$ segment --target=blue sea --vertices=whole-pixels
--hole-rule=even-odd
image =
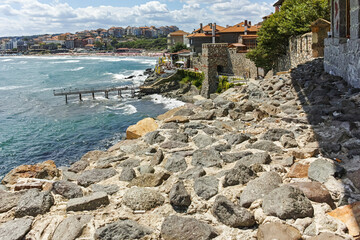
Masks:
[[[87,152],[93,150],[105,150],[120,140],[124,138],[127,127],[146,117],[154,117],[182,104],[174,100],[155,95],[145,99],[134,99],[126,96],[120,100],[115,93],[110,94],[108,99],[104,98],[103,93],[97,93],[94,101],[91,95],[84,95],[82,103],[78,100],[78,96],[69,97],[69,103],[65,104],[64,96],[53,96],[53,90],[67,88],[90,88],[120,86],[132,84],[137,85],[141,84],[147,77],[142,75],[146,68],[154,68],[157,58],[141,57],[91,57],[54,56],[44,57],[30,56],[28,57],[0,57],[0,179],[14,167],[24,164],[32,164],[51,159],[55,161],[58,166],[66,166],[78,160]],[[133,79],[124,79],[131,75],[136,75]]]

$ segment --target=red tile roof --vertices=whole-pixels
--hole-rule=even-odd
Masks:
[[[245,32],[245,27],[244,22],[242,22],[235,25],[224,29],[219,32],[220,34],[223,33],[230,33]],[[252,32],[256,32],[258,31],[260,27],[252,25],[248,27],[247,31]]]
[[[204,26],[203,29],[204,32],[211,32],[212,30],[210,27],[209,23],[208,25]],[[219,25],[216,25],[216,31],[220,31],[224,29],[225,29],[225,28]],[[195,32],[200,32],[201,29],[200,28],[194,31]]]
[[[191,34],[187,36],[187,38],[191,38],[204,37],[212,37],[212,34],[198,33],[193,33],[195,34]],[[216,35],[214,36],[218,37],[221,35]]]
[[[179,30],[171,33],[170,32],[170,36],[180,36],[186,35],[190,34],[181,30]]]

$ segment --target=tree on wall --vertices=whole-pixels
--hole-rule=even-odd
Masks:
[[[273,68],[275,63],[278,58],[286,53],[288,42],[290,37],[299,35],[310,31],[310,24],[319,18],[330,20],[330,7],[327,0],[285,0],[280,11],[271,15],[271,17],[265,21],[258,33],[258,43],[257,48],[249,52],[246,56],[255,63],[257,67],[262,67],[267,72]]]

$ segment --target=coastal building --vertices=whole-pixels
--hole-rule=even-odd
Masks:
[[[168,34],[167,39],[167,48],[170,49],[178,43],[184,44],[188,46],[189,44],[189,39],[186,37],[190,34],[181,30],[179,30]]]
[[[346,80],[352,87],[360,88],[360,9],[360,1],[356,0],[331,0],[331,30],[329,33],[329,38],[325,39],[324,65],[326,73],[327,72],[334,75],[340,76]]]
[[[275,2],[273,6],[275,7],[275,12],[279,12],[281,7],[285,0],[278,0],[276,3]]]
[[[260,27],[261,26],[253,25],[252,26],[251,21],[246,20],[242,22],[230,27],[228,27],[220,31],[219,30],[220,39],[220,43],[226,43],[230,44],[235,43],[241,43],[248,47],[248,49],[256,47],[257,32],[259,31]]]
[[[225,28],[215,23],[210,23],[204,27],[202,23],[200,23],[200,28],[196,30],[194,30],[192,34],[188,35],[187,38],[189,39],[190,47],[194,53],[202,53],[202,45],[206,43],[213,43],[217,42],[217,44],[220,40],[220,37],[219,32]]]

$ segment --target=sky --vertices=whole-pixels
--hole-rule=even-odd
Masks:
[[[0,0],[0,37],[9,36],[19,36],[43,34],[47,33],[52,34],[69,32],[74,33],[78,31],[102,28],[108,29],[113,26],[119,27],[134,26],[151,26],[153,25],[157,27],[175,25],[181,29],[190,32],[199,27],[199,23],[207,24],[211,22],[215,22],[220,26],[234,25],[246,19],[255,23],[261,21],[262,17],[268,15],[274,11],[272,4],[277,0],[165,0],[49,0]]]

